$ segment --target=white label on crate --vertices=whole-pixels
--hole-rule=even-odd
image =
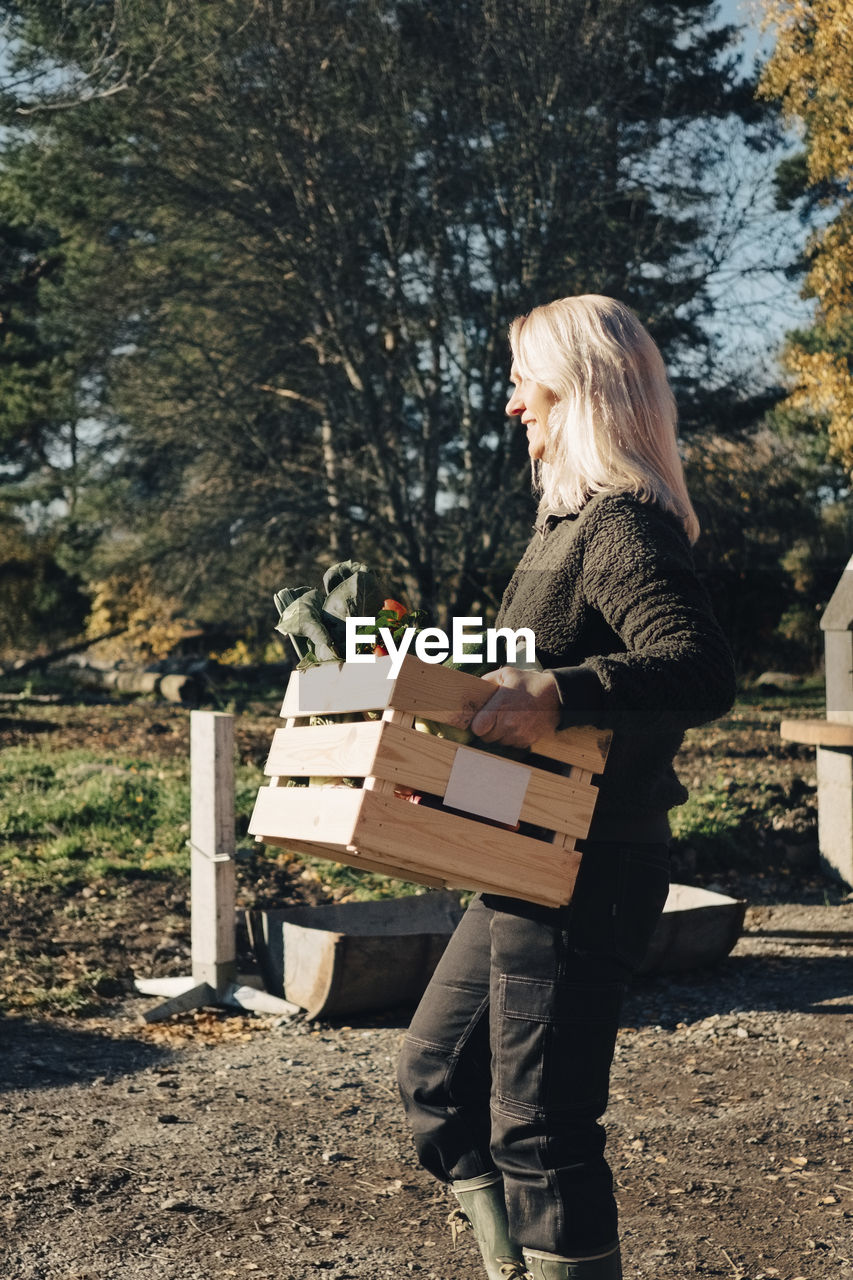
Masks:
[[[532,771],[521,764],[488,754],[483,751],[459,748],[456,753],[443,800],[447,806],[513,826],[517,825]]]

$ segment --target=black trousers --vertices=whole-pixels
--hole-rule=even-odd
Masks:
[[[502,1174],[511,1235],[519,1245],[567,1256],[591,1254],[617,1238],[617,1213],[600,1118],[606,1109],[610,1071],[622,1001],[629,978],[642,959],[667,895],[670,861],[666,845],[599,843],[586,848],[570,906],[554,909],[484,893],[473,900],[452,939],[417,1010],[404,1044],[397,1077],[421,1164],[443,1182],[452,1182],[495,1170]]]

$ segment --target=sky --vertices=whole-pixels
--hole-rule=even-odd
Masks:
[[[721,23],[731,23],[746,28],[745,37],[745,47],[747,55],[751,58],[758,51],[763,43],[766,47],[767,42],[760,32],[760,5],[757,0],[718,0]]]
[[[786,145],[765,157],[733,155],[733,168],[743,165],[746,179],[754,179],[758,196],[752,208],[744,207],[754,225],[744,234],[742,247],[734,254],[730,270],[722,273],[717,287],[721,302],[719,325],[723,335],[723,350],[727,358],[753,370],[758,381],[763,370],[778,376],[778,353],[788,332],[809,323],[814,304],[799,297],[800,281],[786,278],[781,270],[762,272],[758,266],[768,258],[796,258],[809,233],[794,214],[780,214],[775,208],[772,175],[779,158],[799,143],[792,130]],[[719,23],[741,27],[744,64],[751,69],[757,56],[764,60],[772,50],[773,35],[761,31],[762,0],[718,0]],[[753,272],[746,278],[738,279],[738,269],[745,263]],[[748,183],[744,183],[744,200],[748,200]]]

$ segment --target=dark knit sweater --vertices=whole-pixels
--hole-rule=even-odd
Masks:
[[[679,520],[654,503],[645,503],[627,494],[593,496],[578,514],[541,511],[535,533],[505,593],[497,626],[533,629],[541,666],[554,672],[562,704],[560,728],[589,723],[615,731],[600,788],[595,820],[650,819],[685,801],[687,794],[671,766],[687,728],[723,715],[734,699],[734,671],[729,647],[711,611],[707,596],[695,574],[689,544]]]

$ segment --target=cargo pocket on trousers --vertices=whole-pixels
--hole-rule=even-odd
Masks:
[[[503,1111],[525,1118],[550,1116],[583,1119],[600,1116],[606,1108],[609,1077],[625,984],[578,984],[504,975],[500,978],[496,1057],[493,1069],[497,1099]]]

